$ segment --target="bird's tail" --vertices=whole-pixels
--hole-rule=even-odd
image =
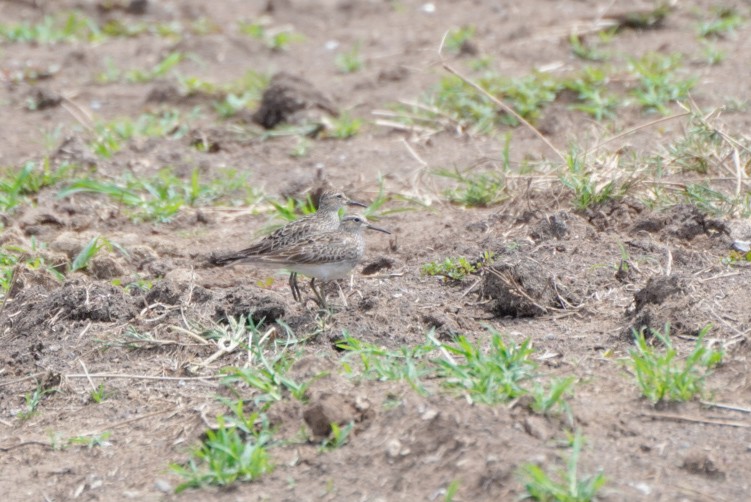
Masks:
[[[223,266],[238,262],[238,261],[242,260],[246,255],[239,253],[221,254],[213,253],[209,255],[207,260],[210,265],[215,266]]]

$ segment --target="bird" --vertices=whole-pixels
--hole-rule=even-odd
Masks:
[[[282,268],[311,277],[310,285],[316,297],[316,301],[321,308],[326,308],[326,302],[321,290],[317,289],[314,281],[326,282],[346,277],[364,256],[365,246],[363,232],[366,228],[389,234],[388,230],[373,225],[362,215],[347,215],[341,221],[337,230],[311,235],[294,243],[277,248],[261,254],[244,256],[244,261],[259,266],[273,268]],[[300,296],[299,288],[293,295]]]
[[[250,258],[260,256],[290,245],[316,234],[338,230],[340,223],[339,210],[348,205],[353,206],[368,207],[364,204],[350,199],[343,193],[329,190],[322,193],[319,199],[319,206],[316,212],[288,223],[249,247],[235,252],[220,254],[213,253],[208,260],[211,265],[222,266],[246,261]],[[290,274],[289,283],[294,298],[297,302],[302,300],[297,282],[297,275],[294,271]]]

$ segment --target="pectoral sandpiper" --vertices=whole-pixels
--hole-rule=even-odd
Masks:
[[[362,258],[365,250],[365,241],[361,232],[366,228],[389,234],[391,232],[371,224],[363,216],[351,215],[342,219],[337,230],[313,235],[289,245],[277,248],[264,253],[245,257],[245,261],[260,266],[285,269],[311,277],[311,286],[320,307],[326,308],[325,296],[315,285],[316,279],[325,282],[346,277]],[[300,294],[299,289],[292,294],[297,298]]]
[[[226,254],[212,254],[209,258],[209,263],[218,266],[222,266],[234,263],[253,261],[256,257],[264,255],[284,247],[289,246],[314,235],[337,230],[340,224],[339,210],[348,204],[366,208],[365,204],[349,199],[346,195],[340,192],[327,191],[320,196],[318,209],[315,213],[302,217],[283,226],[246,249]],[[292,271],[289,282],[295,301],[302,301],[296,279],[296,272]]]

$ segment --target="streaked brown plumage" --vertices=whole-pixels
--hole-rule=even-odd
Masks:
[[[230,264],[254,261],[256,257],[265,255],[283,247],[289,246],[313,235],[337,230],[340,222],[339,215],[339,210],[347,205],[366,206],[359,202],[349,199],[344,193],[329,191],[323,193],[320,198],[318,210],[313,214],[302,217],[283,226],[251,246],[239,251],[223,254],[212,254],[209,258],[209,263],[216,266],[224,266]],[[296,272],[292,271],[289,282],[295,300],[300,301],[299,290],[296,280]]]
[[[273,268],[282,268],[311,277],[311,286],[320,306],[325,307],[325,299],[315,286],[315,279],[325,282],[346,277],[362,258],[365,250],[365,242],[361,231],[367,228],[389,234],[390,232],[369,223],[363,216],[351,215],[342,219],[337,230],[313,235],[289,245],[277,248],[266,253],[246,257],[246,261],[255,265]],[[299,296],[299,291],[293,291],[293,295]]]

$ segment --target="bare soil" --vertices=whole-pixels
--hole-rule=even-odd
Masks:
[[[514,500],[525,494],[519,467],[536,462],[552,472],[564,467],[567,425],[562,418],[539,416],[517,402],[488,407],[442,391],[422,398],[405,383],[348,379],[341,373],[341,355],[333,344],[344,333],[389,348],[421,344],[430,328],[445,342],[460,334],[482,344],[492,327],[514,344],[531,339],[544,375],[578,377],[571,403],[575,426],[586,439],[579,472],[604,471],[608,482],[597,497],[603,500],[745,501],[751,492],[749,347],[751,267],[727,262],[733,240],[751,240],[750,222],[710,217],[690,205],[654,211],[631,197],[588,211],[576,211],[555,177],[530,183],[523,175],[510,181],[513,197],[489,209],[450,205],[441,194],[448,181],[429,174],[434,168],[465,169],[501,162],[504,138],[461,135],[448,131],[426,138],[368,123],[350,140],[312,139],[304,157],[292,157],[297,137],[259,135],[259,129],[307,112],[325,117],[338,110],[366,119],[399,100],[415,100],[445,75],[437,50],[446,29],[474,25],[476,52],[492,57],[498,71],[516,77],[547,66],[563,72],[580,64],[570,53],[567,34],[607,13],[603,3],[589,0],[506,2],[457,1],[432,4],[410,1],[147,1],[145,12],[103,8],[113,1],[0,1],[2,22],[39,21],[46,15],[76,7],[92,18],[136,23],[210,20],[218,29],[177,39],[148,33],[98,43],[6,44],[1,47],[2,107],[0,165],[14,166],[46,156],[90,166],[100,176],[149,175],[168,165],[187,180],[196,167],[207,177],[228,166],[250,172],[255,187],[275,197],[320,187],[321,177],[356,200],[373,201],[382,178],[391,209],[404,206],[403,196],[424,202],[417,210],[391,213],[378,221],[394,235],[368,235],[367,256],[351,284],[342,284],[346,306],[335,287],[328,291],[335,312],[323,317],[311,304],[294,303],[283,274],[266,284],[270,272],[246,266],[215,269],[205,265],[211,251],[239,249],[252,242],[272,219],[254,208],[185,208],[169,223],[134,223],[119,205],[92,195],[58,199],[55,186],[41,191],[33,204],[3,217],[2,245],[44,243],[47,263],[68,263],[94,235],[103,235],[129,252],[103,251],[86,271],[69,274],[63,284],[45,271],[20,270],[0,316],[0,490],[3,500],[442,500],[451,482],[459,483],[455,500]],[[326,373],[312,383],[307,404],[285,399],[269,412],[278,437],[290,440],[271,450],[276,469],[255,482],[173,494],[181,480],[168,465],[184,462],[216,414],[224,412],[220,368],[246,364],[247,352],[233,351],[200,366],[218,350],[176,329],[242,315],[270,323],[283,320],[304,343],[291,375],[302,380]],[[658,28],[620,31],[608,48],[614,53],[640,55],[648,51],[682,52],[699,81],[691,97],[705,109],[749,101],[750,24],[716,43],[728,56],[720,65],[703,65],[695,26],[713,2],[679,2]],[[633,345],[631,328],[663,328],[668,321],[681,355],[693,349],[696,334],[710,322],[709,343],[726,350],[725,362],[709,378],[710,401],[731,404],[746,411],[706,406],[697,401],[657,409],[643,398],[621,360]],[[179,72],[223,84],[253,70],[269,75],[284,71],[274,95],[285,105],[220,120],[205,95],[182,95],[172,78],[139,84],[95,82],[109,58],[121,68],[150,68],[172,50],[189,54]],[[188,113],[199,104],[207,111],[191,122],[191,133],[176,139],[133,139],[108,160],[89,151],[85,115],[99,121],[137,115],[167,105]],[[590,148],[613,133],[659,118],[627,108],[607,127],[556,103],[535,124],[555,146],[577,142]],[[476,274],[456,283],[420,274],[422,264],[459,255],[478,259],[492,250],[497,273]],[[682,132],[686,122],[677,119],[639,130],[607,146],[612,152],[655,151]],[[237,32],[236,22],[267,16],[272,27],[291,25],[304,39],[279,52]],[[511,160],[516,167],[526,160],[559,159],[527,128],[512,129]],[[356,424],[347,444],[330,452],[320,451],[320,438],[330,421]],[[362,71],[342,75],[334,65],[334,40],[341,50],[359,44],[365,63]],[[38,385],[51,390],[30,419],[19,418],[25,399]],[[747,131],[751,120],[741,105],[722,116],[729,131]],[[66,437],[111,433],[102,446],[66,445]],[[128,328],[152,337],[141,346],[121,343]],[[18,82],[15,74],[52,69],[51,78]],[[149,291],[128,291],[121,287],[136,278],[154,281]],[[92,385],[104,384],[111,397],[98,404],[90,400]],[[43,133],[61,125],[62,134],[54,145],[45,145]],[[447,56],[452,67],[463,68],[465,54]],[[213,146],[202,151],[192,146],[197,137]],[[748,18],[748,4],[736,1],[738,10]],[[24,108],[30,96],[38,105],[34,112]],[[670,180],[687,183],[691,173]]]

